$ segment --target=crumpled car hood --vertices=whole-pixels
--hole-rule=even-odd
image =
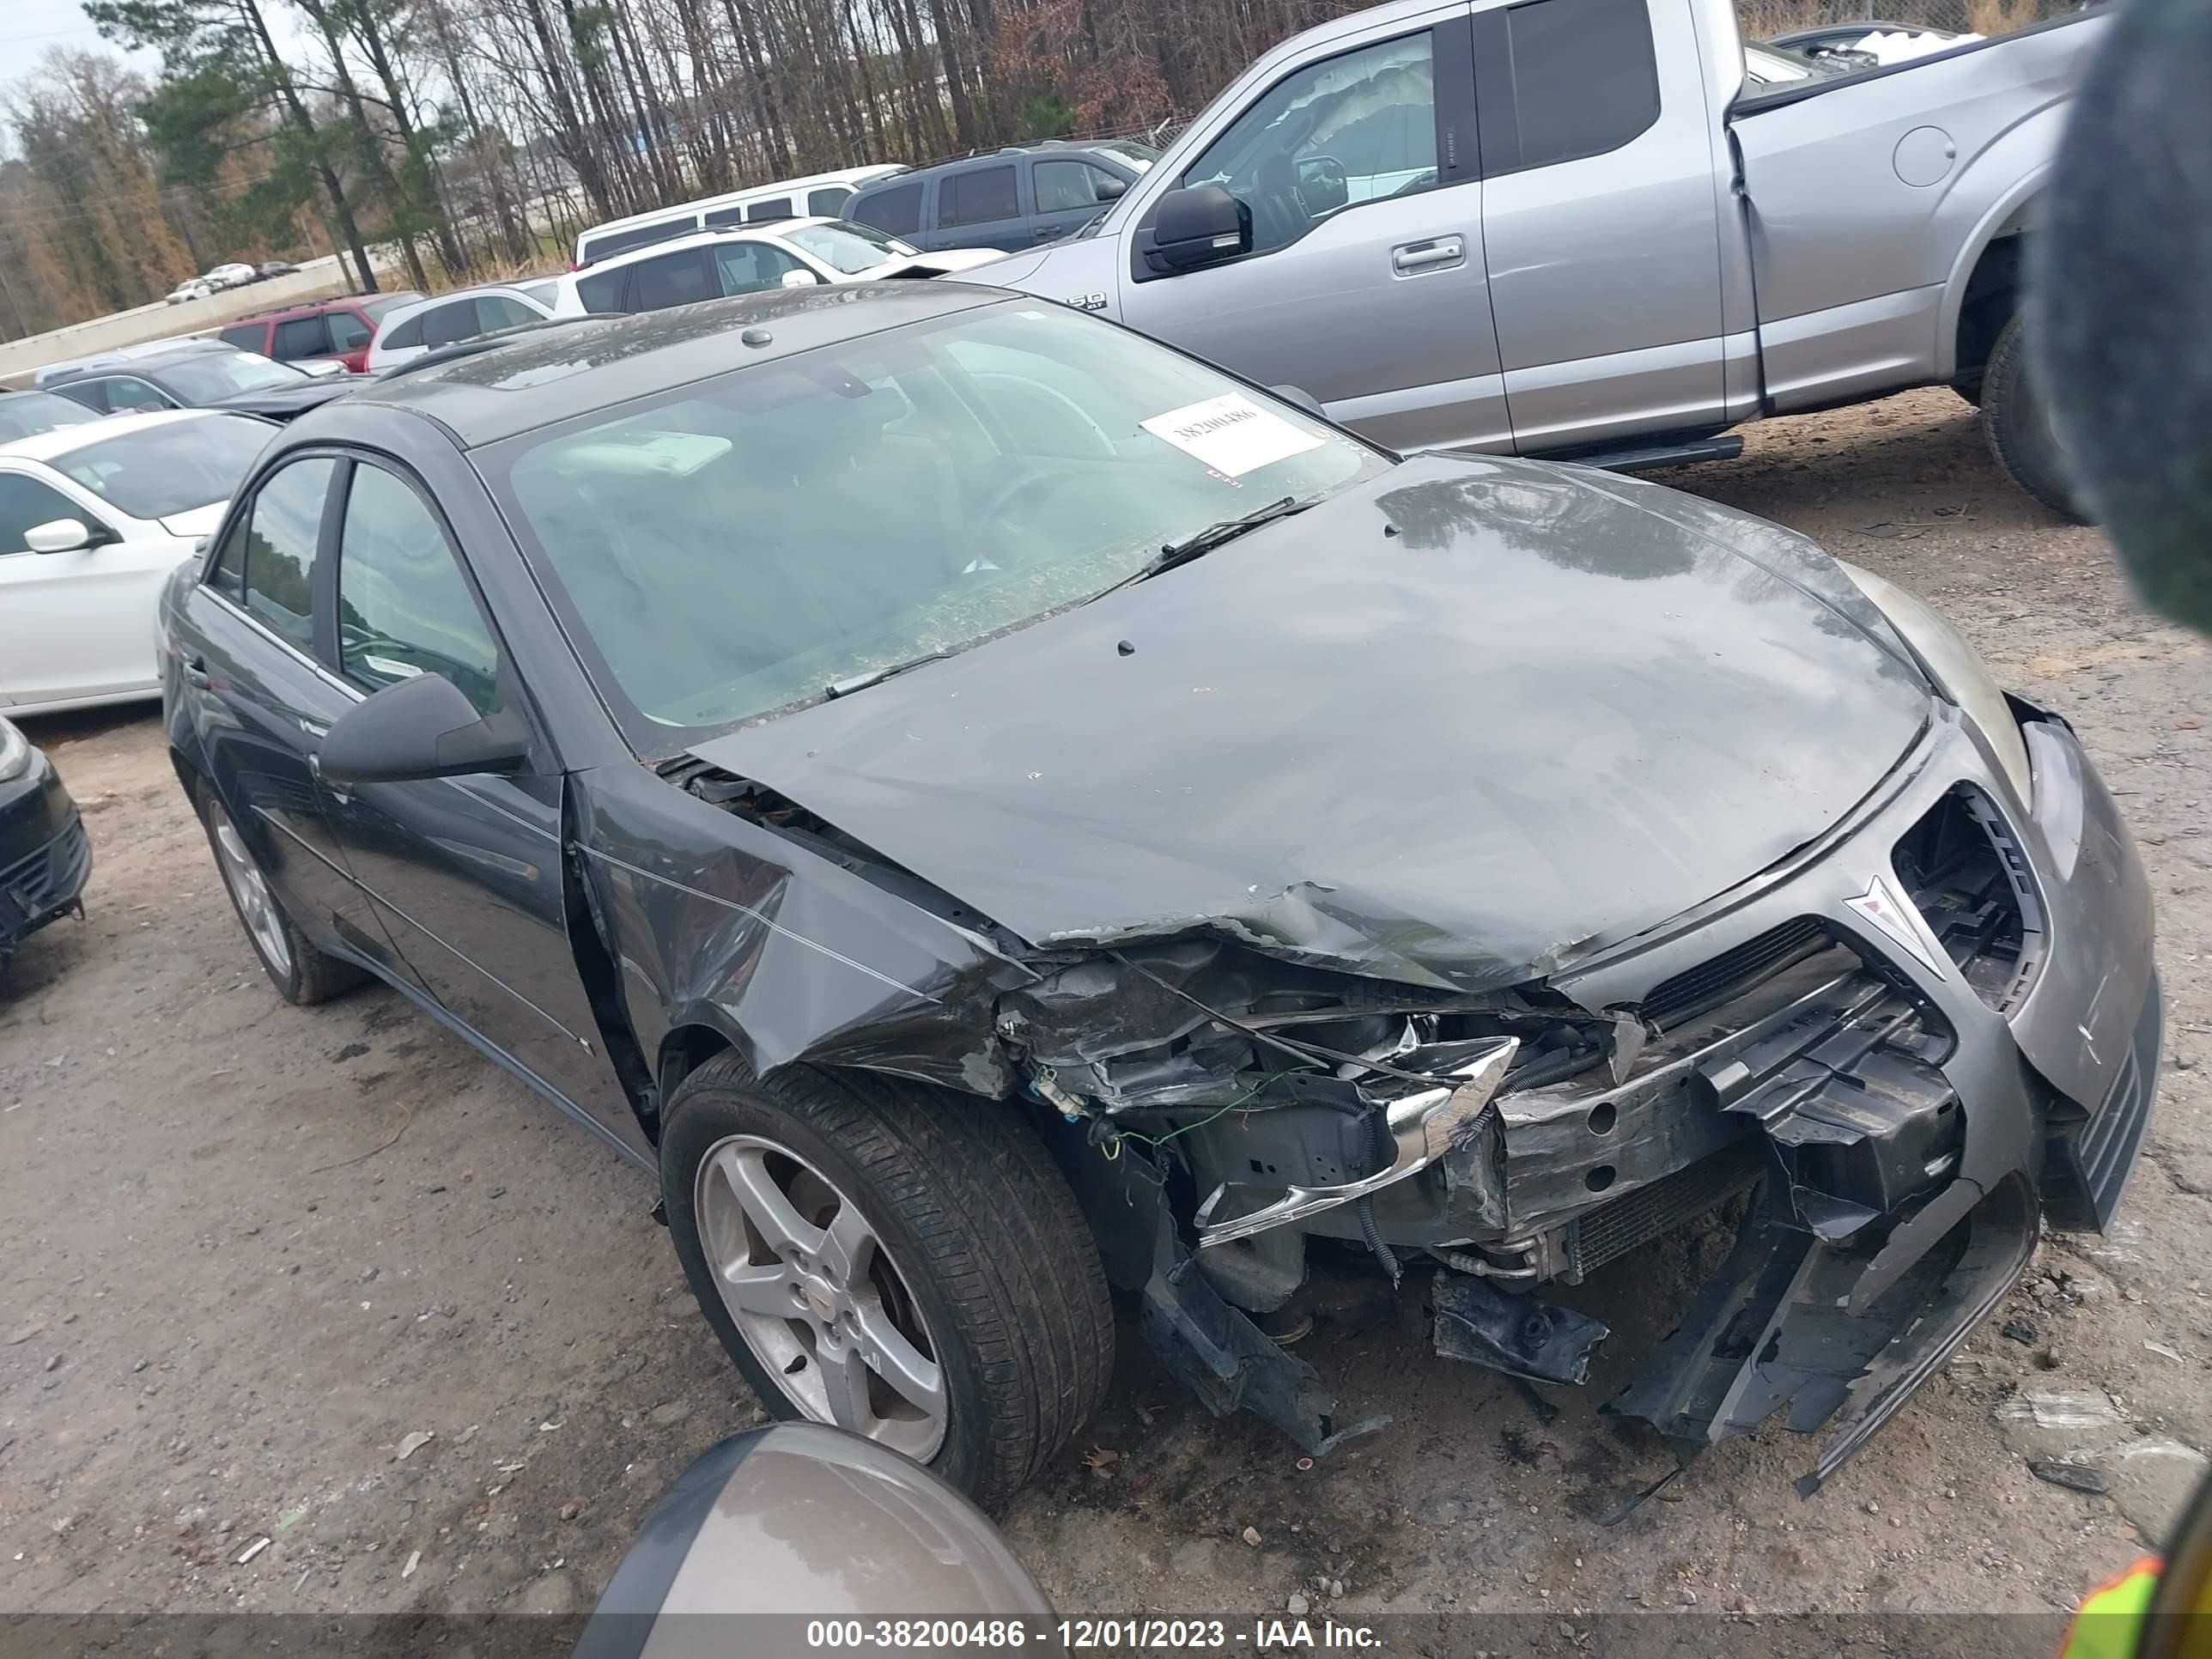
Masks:
[[[1735,511],[1611,474],[1515,460],[1420,458],[1191,563],[937,664],[699,745],[700,757],[773,788],[1041,947],[1216,930],[1281,957],[1414,983],[1478,990],[1527,979],[1655,925],[1770,866],[1844,817],[1900,758],[1928,718],[1929,690],[1847,578],[1806,540]]]

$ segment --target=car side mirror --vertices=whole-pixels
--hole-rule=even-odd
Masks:
[[[25,544],[32,553],[55,554],[87,550],[111,543],[118,538],[105,526],[91,526],[74,516],[43,523],[27,530]]]
[[[1278,398],[1292,404],[1317,418],[1328,420],[1327,412],[1319,400],[1299,386],[1287,385],[1271,386],[1268,390]]]
[[[1101,202],[1109,202],[1118,199],[1127,193],[1129,182],[1117,177],[1103,177],[1096,181],[1095,198]]]
[[[780,281],[781,287],[788,289],[803,289],[820,284],[820,278],[812,270],[802,269],[795,269],[784,273]]]
[[[1187,270],[1238,256],[1251,250],[1253,237],[1250,208],[1216,184],[1173,190],[1162,197],[1154,215],[1152,257],[1159,263],[1175,270]]]
[[[317,762],[320,775],[336,783],[365,783],[413,781],[518,769],[528,759],[528,727],[513,710],[483,717],[454,684],[441,674],[424,672],[377,690],[333,723],[325,738]]]

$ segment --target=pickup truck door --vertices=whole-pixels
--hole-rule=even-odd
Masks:
[[[1468,10],[1460,5],[1358,32],[1280,67],[1241,101],[1224,100],[1175,178],[1150,169],[1124,249],[1119,298],[1121,320],[1262,384],[1297,386],[1318,398],[1331,416],[1392,447],[1505,447],[1510,442],[1481,247],[1484,186],[1477,172]],[[1220,183],[1253,211],[1253,251],[1216,264],[1177,272],[1155,267],[1149,257],[1152,216],[1169,187]]]
[[[2033,189],[2054,154],[2065,106],[2102,22],[2085,16],[1844,79],[1796,83],[1736,103],[1729,123],[1742,161],[1767,392],[1776,413],[1943,378],[1952,373],[1958,302],[1972,257]]]
[[[1612,445],[1641,434],[1714,430],[1725,424],[1721,246],[1717,180],[1729,167],[1687,4],[1680,0],[1521,0],[1475,11],[1474,57],[1486,193],[1482,228],[1514,446],[1523,454]]]

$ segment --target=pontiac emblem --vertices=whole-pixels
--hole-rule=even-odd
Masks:
[[[1863,894],[1846,898],[1846,906],[1902,948],[1939,978],[1948,977],[1950,964],[1917,907],[1907,898],[1893,878],[1886,872],[1875,873]]]

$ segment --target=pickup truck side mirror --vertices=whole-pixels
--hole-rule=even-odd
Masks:
[[[787,289],[804,289],[820,284],[820,279],[817,274],[807,269],[793,269],[784,273],[780,280],[781,287]]]
[[[1237,257],[1251,250],[1253,235],[1250,208],[1218,185],[1207,185],[1170,191],[1161,198],[1153,216],[1154,246],[1151,251],[1155,262],[1179,271]]]
[[[104,526],[92,527],[78,518],[68,517],[31,526],[25,533],[25,546],[36,554],[56,554],[91,549],[118,540],[117,535]]]
[[[332,723],[317,757],[317,772],[333,784],[404,781],[519,769],[528,757],[527,726],[512,710],[483,717],[453,684],[441,674],[424,672],[380,689]]]
[[[1100,177],[1097,181],[1095,188],[1095,199],[1101,202],[1110,202],[1118,199],[1127,192],[1128,182],[1117,177]]]

